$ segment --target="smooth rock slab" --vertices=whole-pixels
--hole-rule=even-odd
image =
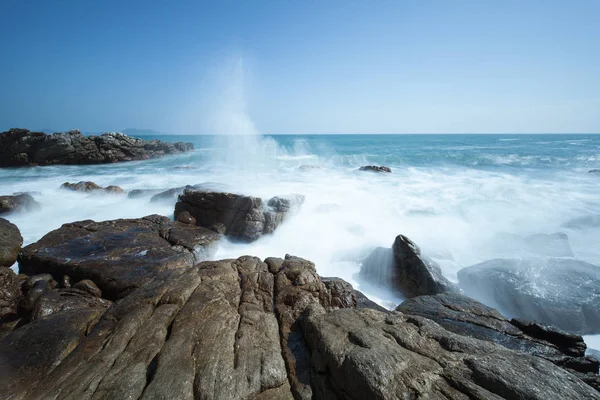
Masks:
[[[165,217],[154,215],[138,219],[122,219],[110,221],[96,222],[89,220],[66,224],[60,228],[47,234],[37,242],[24,248],[19,259],[19,267],[21,272],[28,274],[51,273],[57,282],[66,274],[76,281],[90,279],[99,287],[105,297],[109,299],[119,298],[150,280],[159,272],[170,269],[189,267],[207,258],[211,255],[220,236],[209,230],[171,221]]]
[[[459,281],[466,294],[486,304],[496,307],[505,314],[554,325],[564,330],[580,334],[591,334],[600,333],[600,267],[581,261],[565,259],[496,259],[465,268],[458,272]]]

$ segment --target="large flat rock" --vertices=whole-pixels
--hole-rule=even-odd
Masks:
[[[188,267],[208,258],[213,252],[220,236],[209,230],[171,221],[165,217],[154,215],[138,219],[122,219],[110,221],[96,222],[89,220],[65,224],[60,228],[47,234],[37,242],[23,248],[19,261],[19,270],[29,275],[45,273],[51,273],[56,281],[60,281],[63,275],[67,275],[76,280],[89,279],[96,283],[106,298],[113,299],[122,297],[130,291],[152,279],[158,273],[165,270]]]

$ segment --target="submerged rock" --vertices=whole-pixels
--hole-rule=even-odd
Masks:
[[[487,304],[498,307],[500,311],[512,316],[525,318],[555,325],[565,330],[582,334],[600,333],[600,267],[581,261],[566,259],[497,259],[488,261],[460,270],[458,274],[460,285],[468,295]]]
[[[392,172],[390,167],[384,166],[369,165],[365,166],[360,166],[359,171],[380,172],[390,173]]]
[[[109,299],[120,298],[129,292],[153,279],[158,272],[170,269],[191,266],[207,258],[214,252],[216,243],[221,236],[209,230],[172,221],[156,214],[142,218],[96,222],[89,220],[66,224],[60,228],[47,234],[37,242],[23,248],[19,261],[20,271],[27,274],[49,273],[59,282],[63,275],[69,275],[73,280],[91,279]]]
[[[12,195],[0,196],[0,214],[12,212],[23,211],[34,211],[40,209],[40,204],[34,200],[32,196],[28,194],[21,194],[17,195]]]
[[[23,243],[23,239],[19,230],[16,225],[3,218],[0,218],[0,267],[11,267],[16,261],[22,245]]]
[[[576,230],[596,228],[600,227],[600,215],[589,215],[572,219],[567,222],[563,224],[563,227]]]
[[[574,254],[571,248],[567,234],[561,232],[552,234],[537,234],[525,237],[513,234],[503,234],[497,235],[495,242],[496,246],[500,251],[513,254],[520,252],[525,252],[543,255],[553,257],[573,257]]]
[[[76,130],[48,135],[42,132],[31,132],[25,129],[11,129],[0,134],[0,167],[64,164],[94,164],[138,160],[144,160],[170,154],[175,154],[193,150],[193,144],[180,142],[176,143],[163,142],[156,140],[147,141],[122,134],[113,132],[100,135],[86,137]]]
[[[422,255],[419,247],[404,235],[398,235],[395,240],[392,249],[380,247],[376,248],[363,262],[359,276],[366,281],[377,285],[387,287],[396,291],[401,295],[408,298],[423,295],[430,295],[447,292],[460,292],[459,288],[444,277],[439,265],[432,260]]]
[[[292,208],[300,205],[303,201],[303,196],[292,196],[288,198],[274,197],[265,204],[260,198],[222,192],[214,192],[185,189],[175,206],[174,216],[176,220],[182,212],[187,212],[196,220],[196,224],[226,235],[246,241],[252,241],[258,239],[261,235],[271,233],[277,228]]]
[[[66,182],[61,185],[61,189],[65,189],[74,191],[79,192],[97,192],[101,191],[106,193],[121,194],[126,193],[121,187],[112,185],[104,188],[91,181],[81,181],[77,183],[72,183]]]

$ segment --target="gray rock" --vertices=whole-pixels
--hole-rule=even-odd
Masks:
[[[460,285],[468,295],[486,304],[497,307],[501,311],[511,316],[534,320],[553,325],[565,330],[581,334],[600,333],[600,267],[581,261],[566,259],[496,259],[465,268],[458,272]]]
[[[229,193],[191,190],[186,188],[175,206],[174,216],[176,220],[182,212],[187,212],[196,219],[196,225],[245,241],[254,241],[264,234],[272,233],[281,223],[290,210],[302,201],[304,197],[292,197],[288,198],[274,197],[265,204],[260,198]]]
[[[404,235],[398,235],[391,249],[381,247],[377,248],[363,261],[360,272],[359,277],[367,282],[392,289],[399,294],[408,298],[421,295],[429,295],[447,292],[460,292],[459,288],[444,277],[438,264],[421,254],[419,247]]]
[[[23,243],[23,239],[17,226],[13,224],[4,218],[0,218],[0,267],[10,267],[15,263]]]
[[[33,211],[37,210],[41,208],[40,204],[34,200],[32,196],[28,194],[22,194],[18,195],[14,195],[0,196],[0,214],[22,211]]]
[[[144,160],[171,154],[192,151],[194,146],[190,143],[171,143],[154,140],[148,141],[113,132],[97,136],[86,137],[76,130],[63,133],[56,133],[48,135],[42,132],[31,132],[25,129],[11,129],[0,134],[0,167],[8,167],[34,165],[72,164],[94,164],[138,160]]]
[[[191,266],[210,257],[220,236],[209,230],[171,221],[164,216],[153,215],[138,219],[123,219],[111,221],[96,222],[89,220],[66,224],[60,228],[47,234],[37,242],[23,248],[19,261],[20,271],[29,274],[49,273],[59,282],[63,275],[68,275],[76,281],[90,279],[99,286],[107,299],[120,298],[133,289],[150,281],[158,272],[169,269]]]
[[[377,172],[379,173],[383,172],[388,173],[392,173],[391,168],[390,168],[386,166],[366,165],[368,166],[360,166],[359,171]]]

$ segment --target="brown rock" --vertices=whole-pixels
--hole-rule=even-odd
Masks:
[[[187,224],[196,225],[196,220],[188,211],[184,211],[178,215],[177,220],[179,222]]]
[[[73,287],[76,289],[78,289],[88,293],[96,297],[102,297],[102,292],[94,282],[88,279],[84,279],[76,283]]]
[[[23,239],[18,228],[13,224],[4,218],[0,218],[0,267],[10,267],[15,263],[23,243]]]

